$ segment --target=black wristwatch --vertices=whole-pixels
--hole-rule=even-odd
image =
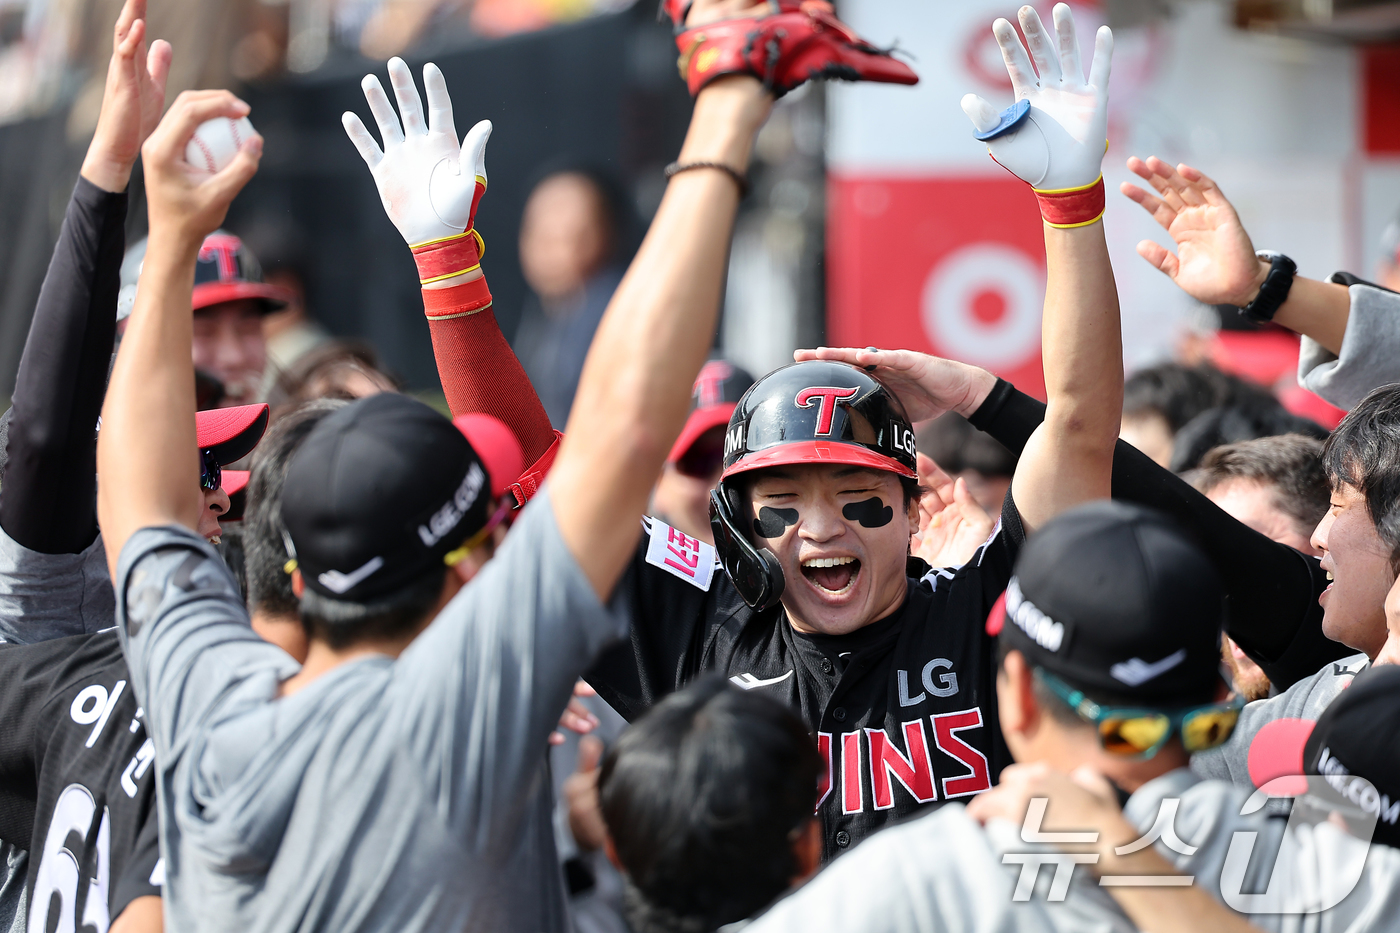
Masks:
[[[1283,304],[1289,293],[1297,268],[1293,260],[1281,253],[1270,251],[1258,251],[1256,254],[1259,259],[1269,261],[1271,267],[1254,300],[1240,309],[1241,314],[1253,321],[1263,323],[1271,321],[1279,307]]]

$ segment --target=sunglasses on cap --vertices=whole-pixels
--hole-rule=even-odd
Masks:
[[[200,488],[210,492],[217,491],[222,485],[222,474],[221,467],[211,448],[200,451],[201,463]]]
[[[1219,746],[1229,738],[1237,723],[1243,704],[1238,697],[1222,704],[1214,704],[1169,711],[1134,708],[1119,708],[1100,705],[1050,673],[1037,668],[1034,675],[1085,721],[1095,726],[1102,748],[1113,755],[1143,759],[1152,758],[1175,733],[1179,733],[1185,750],[1194,753]]]

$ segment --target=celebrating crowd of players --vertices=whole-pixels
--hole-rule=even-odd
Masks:
[[[1400,929],[1400,657],[1400,341],[1400,296],[1345,274],[1308,281],[1280,254],[1257,253],[1221,189],[1194,168],[1130,159],[1150,189],[1123,187],[1171,233],[1177,253],[1145,241],[1138,251],[1194,297],[1303,334],[1302,382],[1351,413],[1324,443],[1293,435],[1215,448],[1183,479],[1121,439],[1124,388],[1118,301],[1102,224],[1111,32],[1099,30],[1086,76],[1068,6],[993,24],[1017,101],[1003,111],[970,94],[963,107],[993,159],[1033,188],[1045,222],[1044,404],[978,367],[903,350],[819,348],[758,379],[706,356],[713,341],[729,243],[755,136],[777,96],[816,76],[913,84],[909,67],[851,33],[820,1],[665,0],[696,107],[661,207],[596,330],[565,431],[558,433],[494,320],[474,218],[486,185],[487,121],[459,137],[444,76],[429,63],[420,92],[404,61],[362,82],[377,138],[354,113],[343,120],[414,260],[451,420],[396,392],[302,403],[273,420],[263,403],[196,411],[197,328],[237,330],[280,301],[236,238],[217,230],[232,200],[258,169],[259,138],[213,178],[189,172],[182,153],[197,125],[249,111],[227,91],[186,92],[164,109],[170,45],[146,40],[143,0],[128,0],[117,23],[102,116],[67,212],[24,351],[0,460],[0,930],[569,930],[574,879],[560,870],[547,746],[560,724],[585,732],[595,720],[571,696],[594,692],[632,724],[601,759],[566,782],[568,819],[581,847],[601,848],[621,875],[624,920],[635,932],[708,931],[750,919],[753,930]],[[953,412],[1000,443],[1016,463],[997,518],[917,450],[914,425]],[[142,156],[150,236],[123,266],[127,180]],[[242,565],[233,573],[217,547],[235,514],[242,518]],[[253,398],[253,377],[224,375],[224,404]]]

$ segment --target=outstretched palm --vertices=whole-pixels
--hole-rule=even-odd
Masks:
[[[1160,196],[1155,196],[1126,181],[1121,187],[1123,193],[1144,207],[1166,229],[1179,248],[1177,256],[1149,239],[1138,244],[1138,252],[1194,298],[1208,304],[1246,304],[1254,295],[1262,277],[1261,264],[1235,210],[1213,181],[1187,164],[1173,168],[1155,157],[1145,160],[1130,158],[1128,168],[1151,184]]]
[[[955,568],[967,563],[987,540],[995,524],[993,519],[973,500],[963,480],[953,480],[926,455],[920,453],[917,458],[920,483],[930,490],[919,501],[919,528],[911,537],[911,555],[922,559],[932,567]]]

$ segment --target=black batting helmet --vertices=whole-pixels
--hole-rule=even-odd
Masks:
[[[839,362],[806,361],[779,368],[756,382],[737,404],[727,427],[723,474],[717,488],[711,492],[711,522],[718,555],[741,595],[750,606],[761,610],[775,605],[783,592],[784,578],[776,557],[767,548],[756,548],[739,529],[740,500],[732,476],[772,466],[803,464],[838,464],[867,467],[917,479],[915,434],[901,403],[882,383],[860,368]]]

